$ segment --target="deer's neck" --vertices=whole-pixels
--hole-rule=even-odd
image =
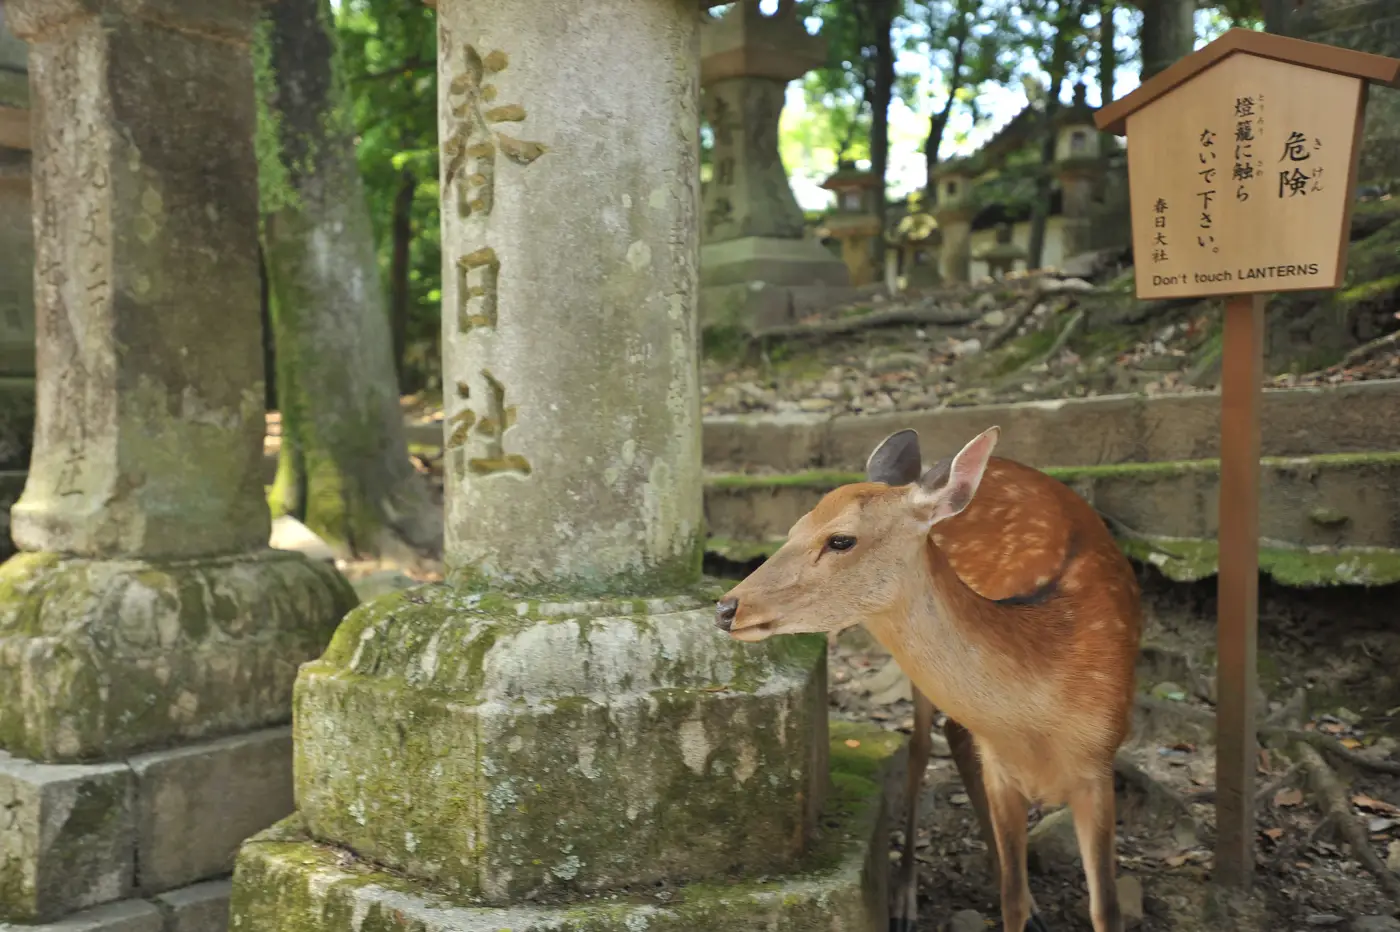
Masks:
[[[907,574],[912,583],[900,607],[867,623],[872,635],[894,656],[913,682],[935,705],[973,731],[991,731],[1029,724],[1026,710],[1043,703],[1047,679],[1045,667],[1035,662],[1039,644],[1049,632],[1035,625],[1037,612],[983,598],[961,580],[941,550],[930,541],[914,572]]]

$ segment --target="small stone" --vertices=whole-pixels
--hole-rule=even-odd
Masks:
[[[877,694],[871,696],[871,703],[880,706],[890,705],[902,700],[907,701],[912,701],[912,685],[907,676],[901,675],[899,679],[889,687]]]
[[[980,352],[982,348],[982,344],[980,340],[974,338],[964,341],[955,341],[951,349],[952,354],[956,357],[960,358],[970,356]]]
[[[895,660],[890,659],[877,671],[868,676],[862,684],[863,691],[871,695],[881,693],[889,689],[905,677],[903,672]]]
[[[1400,932],[1400,921],[1390,916],[1371,916],[1367,917],[1360,917],[1354,920],[1351,925],[1351,932]]]
[[[1361,715],[1347,708],[1343,707],[1336,710],[1336,717],[1342,722],[1348,725],[1355,726],[1361,721]]]
[[[326,541],[297,519],[289,515],[282,515],[272,521],[269,546],[274,549],[300,552],[310,559],[324,562],[333,563],[335,559],[335,553]]]
[[[1072,811],[1066,807],[1049,813],[1030,832],[1027,843],[1028,857],[1036,869],[1047,872],[1072,868],[1079,856],[1078,843],[1074,828]]]
[[[983,292],[974,303],[974,309],[984,312],[992,311],[996,309],[997,301],[995,294],[988,292]]]
[[[967,909],[954,914],[949,921],[948,932],[985,932],[988,927],[985,919],[977,910]]]
[[[1142,923],[1144,916],[1144,899],[1142,883],[1138,877],[1130,875],[1123,875],[1116,878],[1117,893],[1120,909],[1124,922],[1125,928],[1129,929],[1137,927]]]
[[[985,326],[991,328],[997,328],[1003,326],[1006,322],[1006,315],[1004,311],[997,309],[988,312],[982,316],[980,323]]]
[[[881,374],[912,369],[921,370],[926,366],[926,358],[921,354],[909,352],[899,352],[875,358],[869,366],[871,372]]]
[[[931,736],[931,755],[936,758],[941,758],[945,759],[951,757],[951,750],[947,740],[943,735],[934,732]]]
[[[1393,871],[1400,871],[1400,840],[1392,840],[1387,847],[1387,852],[1386,863],[1387,867]]]
[[[828,398],[817,397],[813,398],[802,399],[798,404],[800,410],[811,412],[820,412],[827,411],[835,406],[835,402]]]

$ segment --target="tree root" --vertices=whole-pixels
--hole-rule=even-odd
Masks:
[[[1114,773],[1123,779],[1125,783],[1139,789],[1150,800],[1165,801],[1180,814],[1194,821],[1194,815],[1190,807],[1191,802],[1169,786],[1161,782],[1120,751],[1114,758]],[[1193,796],[1192,801],[1197,798]]]
[[[1351,811],[1346,792],[1339,778],[1312,744],[1299,740],[1296,745],[1303,767],[1308,772],[1310,788],[1321,798],[1325,817],[1340,830],[1356,859],[1374,876],[1390,899],[1400,905],[1400,878],[1386,866],[1373,849],[1362,825]]]
[[[887,326],[922,324],[941,326],[962,326],[973,323],[981,317],[981,312],[966,310],[954,310],[938,306],[923,306],[910,308],[900,308],[807,324],[782,325],[755,331],[752,339],[759,341],[805,338],[819,339]]]
[[[1020,304],[1009,314],[1006,323],[999,329],[988,336],[983,346],[983,352],[990,352],[998,348],[1013,336],[1019,328],[1031,314],[1045,296],[1045,292],[1040,288],[1036,288],[1022,300]]]

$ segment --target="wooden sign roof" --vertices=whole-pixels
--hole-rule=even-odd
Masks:
[[[1184,58],[1148,80],[1130,94],[1101,108],[1094,116],[1098,128],[1119,135],[1125,134],[1127,117],[1232,55],[1241,53],[1390,86],[1400,83],[1400,60],[1272,34],[1237,28],[1230,30],[1214,42]]]

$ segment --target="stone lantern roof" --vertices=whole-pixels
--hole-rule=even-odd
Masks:
[[[767,15],[761,11],[759,0],[742,0],[722,15],[714,18],[706,25],[701,34],[701,84],[707,86],[722,79],[738,77],[764,77],[785,82],[797,79],[826,62],[827,44],[825,38],[808,34],[794,0],[781,0],[775,14]]]

